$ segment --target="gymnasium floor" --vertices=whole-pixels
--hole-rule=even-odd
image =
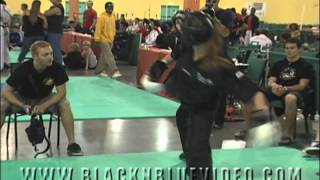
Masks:
[[[96,119],[75,122],[75,132],[76,140],[81,146],[86,156],[104,155],[109,156],[125,155],[131,153],[163,152],[172,151],[181,151],[180,141],[174,117],[170,118],[141,118],[133,120],[125,119],[104,120]],[[7,149],[5,145],[6,129],[6,123],[1,130],[1,162],[6,164],[8,169],[8,164],[15,162],[5,160],[23,160],[32,159],[34,154],[33,148],[29,142],[24,131],[29,123],[22,122],[18,124],[18,150],[15,152],[14,137],[14,130],[12,124],[10,131],[9,147]],[[213,149],[220,149],[223,140],[229,139],[233,139],[233,134],[244,126],[244,122],[227,122],[222,130],[213,129],[210,141]],[[66,150],[67,142],[63,127],[61,131],[60,147],[56,148],[56,123],[53,123],[53,129],[51,137],[53,158],[65,158],[67,155]],[[136,67],[127,65],[124,63],[120,63],[119,68],[123,76],[118,80],[132,86],[136,84],[135,80],[136,76]],[[296,142],[292,147],[299,150],[309,145],[311,139],[304,137],[303,122],[298,122],[298,133]],[[94,76],[93,72],[86,73],[82,71],[68,71],[69,76]],[[0,74],[2,77],[8,75],[7,71]],[[170,155],[175,157],[180,153],[177,152]],[[313,160],[314,164],[311,165],[316,169],[316,161]],[[298,155],[300,158],[300,152],[297,150]],[[144,161],[143,156],[141,156],[141,161]],[[86,94],[79,94],[80,97]],[[303,156],[301,152],[301,157]]]

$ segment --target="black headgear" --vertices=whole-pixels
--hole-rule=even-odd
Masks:
[[[185,19],[182,25],[181,24],[182,31],[182,35],[184,40],[192,45],[200,44],[208,40],[211,36],[213,32],[214,28],[213,21],[211,17],[207,14],[201,11],[197,11],[197,12],[190,13]]]
[[[208,8],[212,8],[213,6],[216,2],[216,0],[206,0],[206,2],[205,6]]]
[[[114,6],[112,2],[108,1],[110,2],[106,2],[105,5],[105,9],[108,10],[113,10]]]
[[[177,11],[176,14],[172,17],[172,21],[174,25],[175,24],[177,19],[181,19],[183,22],[187,14],[187,12],[183,11],[179,10],[181,11]]]

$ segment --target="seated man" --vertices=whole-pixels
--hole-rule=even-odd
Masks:
[[[69,102],[66,98],[66,82],[68,81],[68,77],[62,66],[53,61],[53,53],[50,44],[44,41],[36,41],[31,47],[31,51],[33,60],[27,61],[20,65],[7,80],[7,84],[2,92],[1,99],[1,115],[0,128],[4,124],[5,116],[9,109],[13,111],[21,109],[30,114],[41,114],[47,111],[52,111],[59,110],[62,120],[62,122],[66,132],[69,144],[67,150],[69,155],[84,155],[79,145],[75,143],[74,132],[74,121]],[[53,86],[56,86],[56,93],[52,93]]]
[[[306,91],[311,88],[310,82],[313,78],[313,70],[312,65],[305,61],[300,57],[301,43],[298,39],[294,39],[292,38],[287,41],[285,45],[286,58],[285,59],[274,64],[270,71],[270,76],[268,80],[268,86],[271,90],[270,95],[270,100],[274,100],[277,99],[282,100],[285,108],[285,120],[283,132],[283,136],[278,144],[282,145],[290,145],[293,141],[293,135],[295,127],[297,113],[297,109],[302,103],[305,96],[306,98]]]

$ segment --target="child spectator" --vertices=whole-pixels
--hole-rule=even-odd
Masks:
[[[95,68],[97,64],[97,59],[91,48],[91,45],[90,41],[84,41],[83,44],[82,50],[83,48],[83,50],[81,54],[85,61],[85,70],[91,69],[95,69]]]
[[[70,44],[68,53],[67,54],[63,59],[64,63],[65,64],[67,68],[75,70],[84,68],[84,58],[81,56],[80,47],[78,43],[74,43]]]

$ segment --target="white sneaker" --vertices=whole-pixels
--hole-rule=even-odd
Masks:
[[[117,71],[112,74],[112,78],[122,77],[121,76],[123,75],[119,72],[121,71]]]
[[[103,72],[99,74],[99,76],[104,77],[109,77],[109,75],[105,73],[104,74]]]
[[[311,156],[316,156],[320,157],[320,143],[318,142],[313,142],[310,147],[305,148],[303,151],[306,155]]]

